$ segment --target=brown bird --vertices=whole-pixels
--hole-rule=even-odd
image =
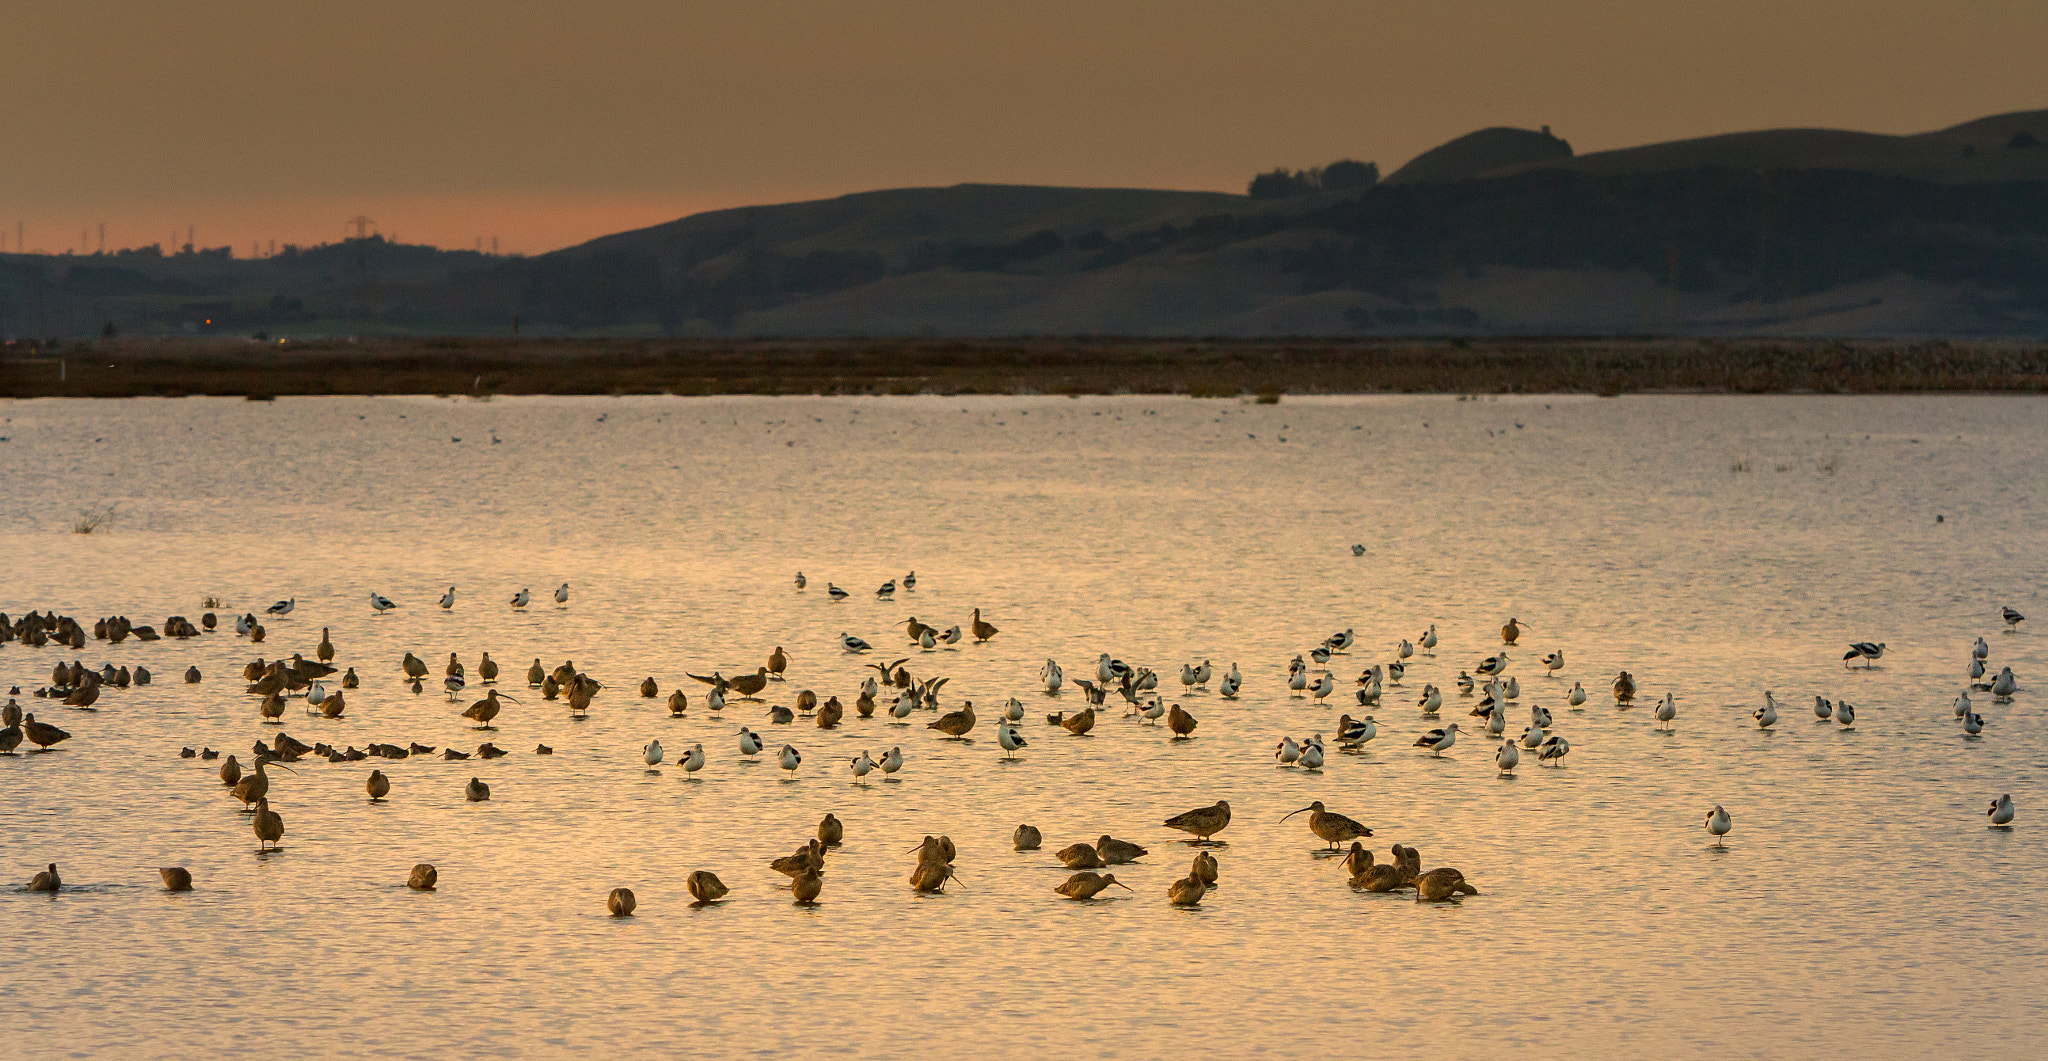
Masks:
[[[698,903],[710,903],[719,901],[727,895],[729,890],[715,874],[709,871],[699,870],[690,873],[686,879],[686,885],[689,892]]]
[[[1612,689],[1615,700],[1619,703],[1632,701],[1636,693],[1636,684],[1631,674],[1624,670],[1619,673],[1613,683]]]
[[[176,892],[183,892],[192,890],[192,878],[189,870],[183,867],[162,867],[159,872],[167,891]]]
[[[1212,854],[1206,851],[1197,853],[1191,864],[1190,873],[1201,880],[1206,886],[1213,888],[1217,883],[1219,872],[1218,862]]]
[[[323,716],[332,719],[341,717],[346,708],[345,698],[342,692],[337,691],[324,698],[319,706]]]
[[[541,686],[548,676],[542,666],[538,657],[536,656],[526,675],[529,686],[536,687]]]
[[[1127,886],[1116,880],[1113,874],[1099,874],[1084,871],[1073,874],[1063,883],[1055,887],[1055,892],[1068,898],[1077,900],[1090,899],[1109,886],[1114,885],[1130,890]]]
[[[1302,813],[1310,813],[1310,830],[1317,836],[1326,841],[1331,849],[1335,849],[1338,844],[1360,838],[1370,838],[1373,834],[1371,830],[1360,823],[1342,815],[1326,811],[1323,802],[1317,801],[1308,806],[1283,817],[1282,821]]]
[[[459,661],[457,653],[451,652],[445,670],[445,677],[462,678],[466,676],[466,669]]]
[[[479,673],[482,683],[494,683],[499,675],[499,666],[486,651],[482,655],[479,665]]]
[[[828,812],[817,827],[817,839],[827,847],[835,847],[841,845],[843,838],[843,824],[832,814]]]
[[[82,708],[89,708],[99,698],[100,680],[96,677],[89,677],[86,684],[72,691],[62,702],[67,706]]]
[[[1058,724],[1074,735],[1085,735],[1091,730],[1096,720],[1095,708],[1091,706],[1081,712],[1061,718]]]
[[[1167,717],[1169,729],[1178,737],[1187,737],[1193,733],[1198,724],[1198,720],[1193,716],[1182,709],[1177,703],[1170,707]]]
[[[196,684],[202,682],[202,674],[199,668],[195,665],[188,668],[184,675],[184,681],[188,684]]]
[[[409,651],[404,654],[401,664],[403,673],[408,677],[417,679],[422,678],[429,672],[425,663]]]
[[[1173,905],[1187,907],[1198,905],[1206,893],[1207,887],[1199,876],[1191,872],[1188,876],[1175,881],[1169,887],[1168,892],[1169,900]]]
[[[781,680],[788,663],[788,659],[781,646],[777,646],[768,658],[766,670],[777,680]]]
[[[741,699],[755,699],[754,694],[758,693],[766,687],[768,680],[768,668],[762,667],[753,675],[742,675],[730,680],[729,687],[741,694]]]
[[[431,891],[436,889],[438,878],[438,872],[436,867],[427,863],[420,863],[412,867],[407,882],[408,887],[417,891]]]
[[[284,711],[284,700],[278,691],[270,691],[263,699],[259,705],[259,712],[261,717],[266,720],[280,719]]]
[[[316,655],[321,664],[329,663],[334,659],[335,650],[330,638],[329,628],[323,626],[321,640],[316,649]]]
[[[266,770],[267,758],[259,757],[255,760],[254,773],[241,777],[232,790],[233,796],[245,804],[245,810],[266,797],[270,782]]]
[[[381,802],[391,789],[387,776],[380,770],[373,769],[366,782],[366,789],[371,802]]]
[[[943,835],[937,836],[927,835],[913,851],[917,852],[921,860],[930,861],[941,861],[949,864],[953,862],[957,852],[950,838]]]
[[[639,688],[640,693],[643,698],[655,698],[658,694],[658,686],[655,680],[650,675],[644,679]]]
[[[792,877],[805,873],[821,873],[824,863],[824,852],[822,843],[814,838],[794,853],[771,861],[770,868],[778,872]]]
[[[1413,847],[1405,847],[1396,843],[1392,849],[1396,867],[1399,871],[1401,885],[1406,886],[1413,885],[1421,875],[1421,863],[1419,851]]]
[[[507,756],[511,753],[497,747],[493,743],[486,742],[479,745],[474,754],[477,759],[488,760]]]
[[[280,841],[284,833],[283,823],[280,815],[270,809],[267,799],[258,799],[256,807],[255,816],[252,823],[253,830],[259,839],[259,852],[265,844],[275,844]]]
[[[45,870],[38,873],[33,877],[28,886],[28,890],[32,892],[46,892],[53,893],[60,890],[62,883],[55,863],[50,863]]]
[[[876,703],[872,697],[864,693],[856,699],[856,709],[860,718],[871,718],[876,708]],[[833,702],[837,702],[835,697]]]
[[[1343,864],[1348,874],[1355,877],[1364,874],[1374,867],[1374,854],[1368,849],[1364,848],[1361,842],[1354,840],[1343,860]]]
[[[470,753],[459,751],[451,747],[443,750],[443,760],[465,760],[471,758]]]
[[[928,723],[927,728],[938,730],[953,737],[961,737],[973,729],[976,723],[975,712],[971,701],[966,701],[961,710],[947,713],[934,722]]]
[[[1027,824],[1019,824],[1013,835],[1013,845],[1015,850],[1020,851],[1038,850],[1042,842],[1041,832],[1036,828]]]
[[[1134,862],[1148,853],[1147,849],[1135,843],[1114,838],[1107,834],[1103,834],[1096,843],[1096,851],[1106,865],[1125,864]]]
[[[680,717],[685,714],[688,702],[685,694],[681,688],[674,689],[668,699],[668,704],[672,717]]]
[[[1102,859],[1094,846],[1082,843],[1077,843],[1061,850],[1054,856],[1069,869],[1099,869],[1106,864]]]
[[[808,715],[817,710],[818,701],[815,693],[811,689],[800,690],[796,698],[796,711],[800,714]]]
[[[473,776],[466,785],[465,790],[466,799],[471,802],[481,802],[490,800],[490,788],[477,777]]]
[[[497,689],[486,690],[484,699],[476,701],[461,716],[479,723],[475,728],[479,730],[493,730],[497,728],[490,724],[501,711],[500,695]],[[507,695],[504,699],[513,699]]]
[[[351,666],[344,674],[341,680],[341,687],[344,689],[354,689],[359,687],[361,681]]]
[[[1501,635],[1505,644],[1511,645],[1515,644],[1522,630],[1516,619],[1512,618],[1501,629]]]
[[[975,608],[971,623],[971,631],[977,642],[986,642],[998,633],[998,628],[982,620],[980,608]]]
[[[945,882],[956,878],[953,867],[948,863],[940,861],[920,859],[908,878],[914,890],[923,893],[943,893]]]
[[[224,785],[234,786],[242,779],[242,768],[233,754],[229,754],[220,767],[218,776]]]
[[[822,890],[822,876],[814,871],[795,875],[791,881],[790,888],[795,903],[807,905],[815,902]]]
[[[70,733],[56,726],[37,721],[32,712],[26,714],[22,723],[22,729],[28,741],[36,745],[39,750],[47,751],[49,747],[70,738]]]
[[[607,909],[612,917],[622,917],[631,916],[637,905],[636,897],[630,889],[621,887],[613,889],[607,897]]]
[[[1478,890],[1466,882],[1461,872],[1453,868],[1441,867],[1420,875],[1416,880],[1416,900],[1432,902],[1444,901],[1460,895],[1478,895]]]
[[[1220,800],[1212,806],[1199,808],[1173,816],[1164,822],[1166,826],[1192,834],[1205,842],[1229,825],[1231,812],[1228,802]]]
[[[819,729],[830,729],[836,727],[841,721],[843,717],[843,708],[837,699],[833,698],[825,703],[818,711],[816,717],[816,724]]]

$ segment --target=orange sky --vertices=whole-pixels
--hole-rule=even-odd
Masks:
[[[1581,151],[1748,128],[1806,124],[1913,133],[1996,112],[2048,106],[2039,49],[2048,38],[2048,4],[1899,0],[1670,3],[1653,0],[1432,0],[1428,2],[1039,2],[582,0],[578,3],[345,0],[9,0],[0,107],[0,230],[12,252],[19,220],[33,249],[92,248],[104,222],[109,247],[165,241],[192,223],[202,245],[334,241],[357,213],[403,241],[466,247],[495,234],[506,251],[538,252],[703,209],[904,185],[986,181],[1240,190],[1256,170],[1358,156],[1389,170],[1435,143],[1488,124],[1550,125]]]

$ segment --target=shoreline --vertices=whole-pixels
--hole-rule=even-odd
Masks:
[[[0,349],[0,398],[177,396],[200,395],[263,398],[291,395],[755,395],[1170,394],[1217,398],[1328,394],[1771,394],[2048,393],[2048,343],[1998,340],[1723,340],[1598,338],[1304,340],[1035,338],[1010,339],[670,340],[423,338],[301,341],[118,339],[35,347],[17,342]]]

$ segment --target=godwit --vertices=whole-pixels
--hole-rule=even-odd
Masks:
[[[490,797],[490,788],[477,777],[473,776],[465,786],[465,794],[467,801],[474,802],[488,801]]]
[[[1028,824],[1020,824],[1013,834],[1013,848],[1018,851],[1037,850],[1042,844],[1042,835],[1038,829]]]
[[[1334,850],[1339,844],[1363,838],[1370,838],[1373,834],[1372,830],[1358,822],[1343,815],[1327,811],[1322,801],[1315,801],[1311,805],[1284,816],[1281,821],[1303,813],[1310,813],[1309,826],[1312,833],[1323,840]]]
[[[434,891],[438,881],[438,872],[436,867],[427,863],[419,863],[414,866],[409,873],[407,885],[410,889],[417,891]]]
[[[980,608],[976,608],[973,612],[970,628],[977,643],[987,642],[998,633],[998,628],[993,625],[982,620]]]
[[[820,822],[817,828],[816,834],[819,842],[827,847],[836,847],[841,845],[843,841],[844,831],[843,823],[832,814],[828,812]]]
[[[1201,841],[1210,841],[1214,835],[1227,827],[1231,818],[1231,810],[1227,801],[1220,800],[1211,806],[1198,808],[1176,815],[1165,820],[1164,824],[1168,827],[1191,834]]]
[[[1167,717],[1167,724],[1176,739],[1184,739],[1191,735],[1199,723],[1197,719],[1183,709],[1177,703],[1170,707]]]
[[[265,846],[277,844],[281,839],[284,833],[283,823],[280,815],[270,809],[267,799],[258,799],[252,826],[254,833],[259,837],[259,851],[264,850]]]
[[[1206,893],[1206,885],[1200,876],[1191,871],[1189,875],[1170,884],[1168,890],[1168,898],[1173,905],[1187,907],[1198,905]]]
[[[637,905],[637,900],[631,889],[622,887],[613,889],[607,897],[607,909],[612,917],[624,917],[631,916]]]
[[[366,791],[371,802],[381,802],[388,794],[390,787],[388,778],[381,770],[373,770],[366,781]]]
[[[1105,833],[1097,840],[1096,849],[1098,854],[1106,864],[1128,864],[1136,861],[1148,853],[1147,849],[1135,843],[1114,838]]]
[[[189,870],[183,867],[164,867],[159,869],[160,876],[163,880],[166,891],[177,892],[184,892],[192,890],[192,879]]]
[[[1105,864],[1094,846],[1083,843],[1077,843],[1061,850],[1054,856],[1069,869],[1099,869]]]
[[[28,886],[29,892],[54,893],[60,891],[62,884],[61,877],[54,862],[50,863],[45,870],[37,873],[31,880]]]
[[[37,721],[33,712],[25,714],[21,727],[24,734],[29,742],[36,745],[38,751],[46,751],[52,746],[70,738],[70,733],[56,726]]]
[[[1204,884],[1211,888],[1216,885],[1219,875],[1219,866],[1218,861],[1213,854],[1207,851],[1199,851],[1191,861],[1190,873],[1202,880]]]
[[[1449,900],[1458,895],[1478,895],[1477,889],[1466,882],[1461,872],[1453,868],[1441,867],[1418,876],[1415,881],[1417,902],[1439,902]]]
[[[1073,900],[1082,900],[1091,899],[1108,887],[1113,885],[1130,889],[1117,880],[1113,874],[1099,874],[1084,871],[1075,873],[1061,884],[1055,887],[1055,892]]]
[[[935,721],[928,724],[927,728],[937,730],[951,737],[960,738],[973,729],[976,723],[976,718],[972,702],[965,701],[961,710],[947,713]]]
[[[690,873],[686,879],[686,885],[693,898],[700,904],[718,902],[730,891],[715,874],[709,871],[698,870]]]

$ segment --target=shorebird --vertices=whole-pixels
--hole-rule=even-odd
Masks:
[[[917,583],[917,577],[915,571],[913,570],[906,574],[902,581],[902,588],[906,591],[914,591]]]
[[[1722,806],[1716,804],[1704,818],[1704,828],[1708,833],[1716,838],[1716,847],[1726,845],[1720,840],[1732,830],[1732,822],[1729,815]]]
[[[1659,703],[1655,712],[1655,717],[1660,725],[1671,723],[1676,715],[1675,695],[1667,691],[1666,696]]]
[[[1328,811],[1320,800],[1308,806],[1282,817],[1281,822],[1301,813],[1310,813],[1309,826],[1312,833],[1325,842],[1334,851],[1340,844],[1363,838],[1370,838],[1373,834],[1371,829],[1356,821],[1343,815]]]
[[[802,571],[798,570],[795,575],[794,584],[800,590],[806,588],[807,584],[807,579]]]
[[[474,702],[461,716],[479,723],[475,728],[479,730],[493,730],[497,727],[490,724],[501,711],[500,698],[517,702],[514,698],[502,694],[496,689],[486,690],[484,699]],[[460,691],[458,685],[455,691]]]
[[[658,738],[643,745],[643,760],[649,768],[658,767],[664,757],[664,751]]]
[[[1013,833],[1013,849],[1019,851],[1037,850],[1042,844],[1042,835],[1039,829],[1028,824],[1020,824]]]
[[[748,728],[743,726],[738,735],[738,741],[740,753],[747,756],[757,755],[762,749],[763,745],[759,737]]]
[[[1105,865],[1094,845],[1077,843],[1058,851],[1055,856],[1063,865],[1070,869],[1097,869]]]
[[[1361,557],[1365,555],[1367,550],[1365,545],[1361,543],[1354,543],[1351,547],[1351,552],[1354,557]]]
[[[1817,694],[1814,698],[1813,711],[1816,718],[1821,721],[1826,721],[1832,719],[1834,708],[1833,703],[1824,697]]]
[[[1199,875],[1191,870],[1188,876],[1172,882],[1168,889],[1169,900],[1173,905],[1187,907],[1198,905],[1206,893],[1206,885]]]
[[[1105,864],[1115,865],[1132,863],[1143,857],[1148,853],[1147,849],[1133,842],[1118,839],[1105,834],[1100,836],[1095,846],[1098,854]]]
[[[686,879],[686,885],[690,894],[699,903],[712,903],[723,899],[730,891],[715,874],[709,871],[700,870],[691,872]]]
[[[1507,652],[1503,651],[1485,659],[1474,670],[1479,676],[1490,677],[1501,674],[1510,663]]]
[[[1972,658],[1969,665],[1968,672],[1971,681],[1981,680],[1987,671],[1985,659]]]
[[[1207,841],[1228,826],[1231,818],[1229,802],[1220,800],[1211,806],[1198,808],[1179,814],[1165,820],[1164,824],[1168,827],[1194,835],[1198,840]]]
[[[37,746],[38,751],[47,751],[50,747],[71,737],[70,733],[56,726],[37,721],[33,713],[26,713],[20,727],[28,741]]]
[[[1998,674],[1991,683],[1988,691],[1992,693],[1995,699],[2004,700],[2010,700],[2017,688],[2016,678],[2010,667],[2006,666],[2001,668]]]
[[[1554,676],[1556,671],[1561,670],[1565,665],[1565,658],[1561,649],[1548,654],[1543,661],[1547,671],[1546,676]]]
[[[785,743],[779,754],[779,764],[781,768],[793,775],[800,765],[801,761],[800,753],[791,745]]]
[[[953,737],[962,737],[974,728],[977,721],[972,702],[964,701],[962,709],[944,714],[938,719],[928,724],[927,728],[934,729]]]
[[[569,583],[564,582],[555,590],[553,595],[555,602],[559,605],[566,606],[569,599]]]
[[[1397,658],[1401,660],[1405,660],[1411,658],[1415,653],[1413,644],[1408,639],[1401,639],[1396,646]]]
[[[1359,747],[1375,738],[1377,731],[1376,723],[1372,715],[1368,715],[1362,719],[1352,719],[1348,714],[1340,715],[1337,733],[1340,746],[1354,748]]]
[[[999,745],[1005,753],[1004,758],[1008,759],[1013,758],[1015,750],[1028,746],[1026,739],[1005,721],[999,721],[997,727],[997,737]]]
[[[1063,672],[1058,664],[1052,659],[1048,658],[1041,667],[1040,676],[1046,693],[1050,695],[1058,693],[1064,681]]]
[[[892,747],[890,751],[885,754],[878,763],[885,776],[891,775],[902,768],[904,759],[899,747]]]
[[[1636,684],[1632,675],[1626,670],[1619,672],[1613,683],[1612,689],[1615,700],[1619,703],[1626,703],[1632,701],[1636,693]]]
[[[1435,624],[1431,624],[1429,628],[1417,640],[1420,647],[1424,650],[1424,654],[1428,655],[1433,654],[1433,650],[1439,642]]]
[[[705,761],[705,754],[701,743],[697,743],[687,752],[678,758],[677,765],[683,769],[687,778],[703,768]]]
[[[1095,707],[1091,706],[1083,711],[1070,716],[1066,716],[1058,720],[1057,724],[1076,736],[1086,735],[1093,727],[1097,718]]]
[[[379,802],[383,800],[390,790],[389,780],[381,770],[373,770],[366,781],[366,791],[371,802]]]
[[[283,823],[280,815],[270,809],[267,799],[258,799],[255,811],[255,816],[252,822],[252,829],[259,839],[259,851],[264,850],[267,845],[278,844],[284,833]]]
[[[2008,826],[2015,818],[2015,808],[2008,793],[1991,802],[1987,815],[1992,826]]]
[[[1541,725],[1533,724],[1526,727],[1521,738],[1522,745],[1527,748],[1534,749],[1538,748],[1546,738],[1545,728]]]
[[[55,863],[49,863],[44,871],[38,872],[30,881],[27,890],[31,892],[48,893],[58,892],[62,886],[61,877]]]
[[[1328,697],[1334,690],[1335,682],[1333,675],[1324,671],[1308,692],[1316,701],[1321,701]]]
[[[1190,737],[1199,724],[1197,719],[1186,711],[1178,704],[1173,704],[1167,714],[1167,725],[1177,740]]]
[[[523,588],[510,599],[510,606],[515,609],[523,609],[529,606],[531,597],[530,588]]]
[[[1442,705],[1442,693],[1435,685],[1426,683],[1422,694],[1416,703],[1427,714],[1435,715],[1439,711]]]
[[[1778,721],[1778,714],[1774,698],[1768,690],[1765,694],[1765,705],[1752,713],[1760,729],[1768,729]]]
[[[1224,676],[1219,685],[1219,694],[1226,699],[1235,699],[1237,693],[1241,687],[1242,679],[1235,662],[1233,663],[1229,672]]]
[[[1982,732],[1984,721],[1983,717],[1973,712],[1965,714],[1962,720],[1963,729],[1966,735],[1976,736]]]
[[[490,797],[490,788],[477,777],[473,776],[465,786],[465,794],[467,801],[474,802],[488,801]]]
[[[283,600],[279,600],[266,609],[266,614],[273,616],[285,616],[295,609],[295,597]]]
[[[1850,645],[1849,650],[1843,657],[1846,667],[1849,661],[1859,658],[1866,659],[1866,670],[1878,659],[1882,656],[1885,650],[1885,643],[1856,642]]]
[[[439,606],[444,610],[448,610],[452,609],[456,596],[456,587],[451,585],[448,589],[439,599]]]
[[[1098,874],[1086,871],[1075,873],[1064,882],[1054,888],[1055,892],[1070,899],[1079,900],[1091,899],[1103,890],[1112,885],[1130,889],[1117,880],[1113,874]]]
[[[1284,736],[1276,746],[1275,755],[1277,761],[1283,766],[1292,766],[1300,759],[1301,749],[1298,743],[1290,736]]]
[[[1562,735],[1552,735],[1543,742],[1538,751],[1539,762],[1550,762],[1561,765],[1561,760],[1570,750],[1570,743]]]
[[[1852,727],[1855,722],[1855,710],[1852,704],[1845,700],[1837,701],[1835,713],[1835,722],[1844,727]]]
[[[1501,635],[1504,643],[1510,645],[1515,644],[1521,633],[1523,628],[1515,618],[1511,618],[1501,629]]]
[[[1497,767],[1503,774],[1511,774],[1518,763],[1520,758],[1520,752],[1514,740],[1503,741],[1497,750],[1495,758]]]
[[[864,779],[867,774],[873,771],[876,764],[869,756],[865,748],[860,754],[850,760],[850,769],[856,784],[865,784]]]
[[[408,878],[407,885],[410,889],[418,891],[434,891],[437,884],[438,878],[438,871],[432,864],[420,863],[411,868]]]
[[[630,888],[614,888],[607,897],[607,909],[612,917],[622,917],[631,916],[637,904],[636,897]]]
[[[2009,631],[2015,629],[2019,623],[2025,620],[2025,616],[2010,607],[2003,607],[2002,612],[2002,618]]]
[[[835,600],[843,600],[850,596],[848,592],[836,586],[828,581],[828,595]]]
[[[877,597],[890,597],[896,592],[897,584],[893,579],[886,582],[876,589],[876,593]]]
[[[840,642],[846,651],[856,653],[870,650],[873,646],[864,640],[842,631]]]
[[[1459,723],[1452,723],[1442,728],[1430,730],[1417,740],[1413,746],[1430,748],[1433,755],[1438,755],[1452,747],[1455,742],[1459,729]]]
[[[1355,634],[1352,628],[1348,628],[1332,635],[1324,642],[1333,652],[1345,652],[1355,644]]]
[[[186,892],[192,890],[192,879],[189,870],[183,867],[164,867],[159,869],[160,876],[164,883],[165,891],[178,892]]]
[[[1305,667],[1294,671],[1288,681],[1288,686],[1293,696],[1298,697],[1308,688],[1308,671]]]
[[[1309,770],[1320,770],[1324,763],[1325,757],[1323,746],[1318,742],[1313,740],[1303,743],[1299,764],[1302,768]]]
[[[970,628],[977,643],[987,642],[999,632],[997,627],[981,619],[981,609],[975,608],[972,614]]]
[[[1971,655],[1974,660],[1983,660],[1988,658],[1989,650],[1988,643],[1979,635],[1972,646]]]
[[[369,595],[370,603],[375,612],[381,614],[399,606],[387,597],[372,591]]]

